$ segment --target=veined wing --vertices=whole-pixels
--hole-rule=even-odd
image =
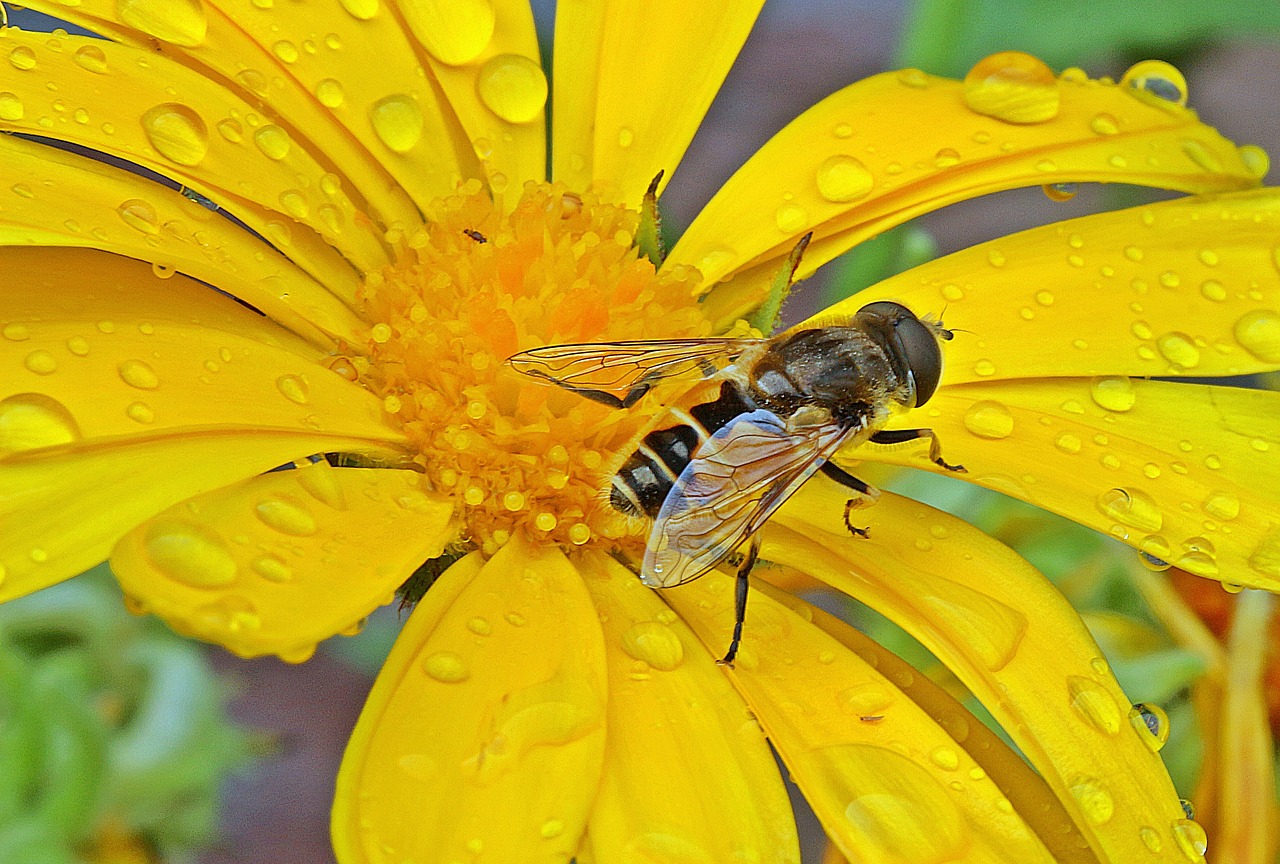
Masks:
[[[854,430],[825,424],[791,433],[777,416],[763,409],[737,416],[701,446],[673,486],[657,516],[651,532],[641,572],[642,581],[653,587],[669,587],[693,580],[720,562],[761,526],[775,510],[820,468]]]
[[[507,359],[507,363],[519,372],[544,379],[577,392],[627,393],[657,380],[693,373],[706,377],[730,365],[749,348],[767,343],[765,339],[687,339],[683,340],[653,340],[571,344],[544,347],[518,353]]]

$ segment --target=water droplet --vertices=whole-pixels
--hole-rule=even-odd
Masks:
[[[1275,578],[1280,578],[1280,529],[1274,529],[1265,536],[1254,549],[1248,560],[1249,565],[1256,571],[1264,575]]]
[[[1072,200],[1078,194],[1079,186],[1077,183],[1063,183],[1046,184],[1041,187],[1046,197],[1055,202],[1064,202]]]
[[[1107,113],[1099,113],[1090,122],[1090,127],[1096,134],[1108,136],[1118,134],[1119,130],[1119,126],[1115,117]]]
[[[1115,735],[1119,732],[1121,719],[1120,710],[1115,700],[1102,686],[1090,679],[1079,676],[1068,676],[1067,681],[1069,701],[1074,711],[1093,727],[1107,734]]]
[[[1139,703],[1132,706],[1129,716],[1131,722],[1146,746],[1153,752],[1160,751],[1168,740],[1170,730],[1168,717],[1164,710],[1158,706],[1147,703]]]
[[[1176,843],[1180,849],[1188,859],[1194,862],[1200,862],[1207,851],[1208,845],[1207,835],[1203,827],[1193,820],[1185,819],[1174,821],[1172,829]]]
[[[207,28],[206,13],[200,0],[117,0],[117,14],[126,24],[160,40],[185,47],[199,46],[204,40]]]
[[[10,51],[9,58],[11,65],[16,69],[22,71],[28,71],[36,67],[36,57],[33,51],[28,47],[24,45],[19,45]]]
[[[964,414],[964,424],[967,430],[980,438],[996,440],[1006,438],[1012,433],[1014,426],[1014,418],[1008,408],[1001,403],[989,399],[974,403]]]
[[[808,216],[804,208],[793,203],[788,203],[779,207],[775,215],[776,224],[779,230],[788,234],[796,234],[808,227]]]
[[[24,359],[24,367],[37,375],[46,375],[51,374],[57,370],[57,361],[51,353],[43,349],[39,349],[28,353]]]
[[[1097,379],[1091,385],[1091,395],[1094,402],[1103,408],[1115,412],[1126,412],[1132,409],[1136,402],[1136,393],[1133,388],[1131,379],[1124,377],[1106,377]]]
[[[476,85],[481,101],[498,117],[512,123],[527,123],[542,116],[548,93],[547,79],[539,65],[529,58],[522,55],[507,53],[490,58],[483,66],[478,75]]]
[[[134,402],[127,406],[125,413],[128,417],[136,422],[143,424],[148,424],[154,422],[155,418],[154,410],[148,405],[142,402]]]
[[[1137,528],[1150,533],[1158,532],[1163,525],[1163,515],[1153,498],[1142,491],[1130,488],[1112,488],[1102,493],[1097,500],[1097,505],[1100,512],[1122,524]]]
[[[1051,119],[1058,114],[1060,102],[1059,83],[1047,65],[1031,55],[1014,51],[1007,51],[988,56],[973,66],[966,75],[964,81],[964,101],[969,108],[977,113],[1011,123],[1022,124],[1040,123]]]
[[[1199,167],[1211,173],[1222,173],[1224,169],[1220,159],[1202,143],[1193,139],[1186,139],[1182,141],[1181,148],[1185,155],[1189,158]]]
[[[461,656],[453,652],[441,651],[429,655],[422,660],[422,668],[432,678],[443,683],[457,683],[465,680],[471,676]]]
[[[1263,309],[1249,312],[1239,318],[1234,325],[1234,335],[1239,344],[1255,357],[1267,363],[1280,363],[1280,313],[1270,309]]]
[[[954,148],[942,148],[935,153],[934,161],[934,165],[939,168],[951,167],[959,163],[961,160],[960,154]]]
[[[122,361],[118,366],[119,375],[126,384],[139,389],[154,390],[158,388],[160,382],[156,373],[149,365],[142,361],[136,360]]]
[[[255,513],[264,524],[282,533],[292,536],[310,536],[315,534],[318,529],[317,522],[309,510],[299,502],[282,496],[271,496],[260,501],[255,507]]]
[[[985,378],[996,373],[996,366],[990,359],[979,359],[974,366],[974,373]]]
[[[202,525],[163,518],[150,524],[146,531],[144,547],[148,559],[153,566],[167,577],[193,588],[212,589],[227,586],[236,580],[238,573],[237,565],[221,540]]]
[[[1069,454],[1075,454],[1080,451],[1082,444],[1081,439],[1072,433],[1064,432],[1057,436],[1055,440],[1055,446],[1062,452]]]
[[[340,0],[342,7],[353,17],[359,20],[370,20],[376,15],[379,9],[379,0]]]
[[[310,211],[306,198],[302,193],[296,190],[286,190],[279,195],[279,200],[285,211],[296,219],[301,220],[306,219]]]
[[[7,92],[0,92],[0,120],[7,121],[17,121],[23,118],[25,111],[23,104],[20,99],[15,93]]]
[[[84,45],[77,49],[73,57],[75,63],[82,68],[96,74],[105,74],[108,68],[107,59],[101,48],[91,45]]]
[[[71,443],[82,438],[79,427],[68,409],[58,401],[39,393],[20,393],[0,400],[0,457],[19,452]]]
[[[276,385],[281,394],[291,401],[300,404],[307,404],[309,397],[309,387],[303,378],[296,375],[289,374],[280,376],[276,380]]]
[[[84,337],[76,336],[67,338],[66,342],[67,348],[72,354],[82,357],[89,355],[90,347],[88,342]]]
[[[1140,830],[1139,835],[1140,839],[1147,848],[1153,853],[1159,853],[1162,848],[1162,842],[1158,833],[1152,828],[1143,826]]]
[[[218,122],[217,129],[224,139],[232,143],[240,143],[243,139],[243,127],[239,122],[233,119],[227,118]]]
[[[132,228],[142,233],[152,235],[159,233],[160,227],[157,214],[153,206],[147,201],[140,199],[129,199],[120,204],[115,210],[123,221]]]
[[[427,3],[416,6],[414,33],[435,58],[448,65],[462,65],[476,59],[493,38],[496,19],[491,0],[451,0],[447,3]]]
[[[1121,86],[1130,88],[1137,93],[1152,96],[1152,101],[1172,103],[1185,106],[1188,96],[1186,81],[1181,72],[1169,63],[1156,60],[1146,60],[1131,66],[1124,74],[1120,82]]]
[[[1099,780],[1091,778],[1082,778],[1073,782],[1070,788],[1071,793],[1079,805],[1087,821],[1093,825],[1103,825],[1113,817],[1115,809],[1114,800],[1104,784]]]
[[[370,111],[371,120],[378,137],[388,148],[397,153],[406,153],[416,145],[421,137],[424,124],[424,118],[416,103],[408,95],[394,94],[380,100],[373,105]]]
[[[207,156],[208,146],[207,128],[202,118],[187,106],[177,103],[163,103],[152,108],[143,115],[141,122],[148,139],[156,151],[174,163],[186,166],[196,166]]]
[[[933,749],[929,755],[930,761],[939,768],[943,770],[950,771],[956,770],[959,765],[959,758],[957,752],[949,747],[940,746]]]
[[[340,107],[344,101],[344,91],[339,81],[327,77],[316,84],[315,91],[317,98],[324,106],[332,109]]]
[[[270,159],[278,161],[284,159],[291,150],[291,140],[287,132],[279,126],[270,123],[260,128],[254,132],[254,141],[259,150]]]
[[[839,154],[828,158],[817,168],[816,181],[819,192],[826,200],[836,203],[843,203],[857,200],[865,196],[873,186],[873,179],[871,173],[861,161],[849,155]]]
[[[289,582],[293,577],[292,571],[285,562],[275,555],[267,554],[254,559],[250,566],[253,571],[262,578],[274,583],[282,583]]]
[[[1180,798],[1179,801],[1180,806],[1184,814],[1187,819],[1195,819],[1195,808],[1191,801],[1185,798]]]
[[[919,600],[934,627],[969,647],[987,667],[993,670],[1000,670],[1013,659],[1025,635],[1027,624],[1026,617],[1019,611],[988,595],[948,580],[932,579]]]
[[[1264,149],[1255,145],[1245,145],[1238,148],[1238,155],[1250,176],[1256,179],[1262,179],[1269,173],[1270,167],[1269,155]]]
[[[622,647],[627,654],[635,659],[643,661],[653,668],[668,672],[678,667],[683,662],[683,646],[677,634],[670,628],[655,621],[638,623],[627,629],[622,637]]]
[[[1184,370],[1191,369],[1199,364],[1201,356],[1199,348],[1195,345],[1191,337],[1184,333],[1178,332],[1171,332],[1161,335],[1156,341],[1157,348],[1164,359],[1168,361],[1175,370]]]
[[[837,694],[837,698],[845,710],[856,717],[882,715],[886,709],[893,704],[894,698],[892,692],[877,682],[866,682],[845,689]]]
[[[921,766],[887,748],[864,745],[837,745],[821,748],[823,757],[842,778],[847,778],[852,797],[844,811],[848,841],[854,849],[891,850],[875,859],[930,864],[964,859],[972,840],[960,808],[937,779]]]
[[[272,51],[281,61],[287,64],[291,64],[297,61],[300,55],[297,46],[292,42],[288,40],[279,40],[273,44]]]

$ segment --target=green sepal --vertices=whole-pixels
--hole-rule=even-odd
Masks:
[[[660,268],[665,258],[666,252],[662,236],[662,222],[657,199],[657,189],[665,172],[659,171],[650,184],[643,198],[640,214],[640,220],[635,237],[636,246],[641,253],[652,262],[655,268]]]
[[[773,279],[767,299],[753,314],[748,320],[752,327],[764,334],[769,335],[776,328],[781,308],[790,293],[795,273],[800,263],[804,252],[813,236],[811,232],[801,237]]]

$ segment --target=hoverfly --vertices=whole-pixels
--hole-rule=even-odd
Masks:
[[[851,533],[867,537],[867,530],[851,525],[850,510],[878,498],[878,491],[827,461],[840,449],[866,442],[889,444],[929,438],[931,461],[951,471],[964,469],[943,461],[936,435],[929,429],[881,431],[894,413],[925,404],[935,391],[943,368],[939,341],[952,339],[952,332],[893,301],[864,305],[847,324],[792,330],[770,338],[639,341],[549,346],[515,354],[507,362],[517,370],[617,408],[632,407],[659,380],[691,374],[720,383],[716,399],[691,405],[670,404],[611,479],[610,504],[627,515],[648,517],[653,522],[639,577],[650,587],[672,587],[699,577],[731,555],[749,537],[752,543],[738,569],[734,636],[722,663],[732,664],[741,640],[749,573],[759,550],[758,528],[818,470],[857,493],[846,505],[844,519]]]

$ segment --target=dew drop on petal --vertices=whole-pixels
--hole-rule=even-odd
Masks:
[[[116,208],[116,212],[125,223],[141,233],[153,235],[159,233],[160,229],[158,216],[153,206],[147,201],[140,199],[130,199],[123,202]]]
[[[643,661],[653,668],[668,672],[678,667],[683,661],[683,646],[677,634],[670,628],[655,621],[637,623],[626,630],[622,637],[622,647],[627,654],[635,659]]]
[[[1126,412],[1132,409],[1136,402],[1136,395],[1131,380],[1126,377],[1103,377],[1095,380],[1091,387],[1091,394],[1093,401],[1101,407],[1110,411],[1119,412]]]
[[[825,199],[834,203],[843,203],[855,201],[865,196],[872,189],[873,181],[871,173],[862,162],[852,156],[839,154],[828,158],[819,165],[816,174],[816,182],[819,192]]]
[[[1102,686],[1090,679],[1079,676],[1068,676],[1067,680],[1068,696],[1072,709],[1090,725],[1100,731],[1110,735],[1117,734],[1121,727],[1121,717],[1120,710],[1115,700]]]
[[[40,393],[20,393],[0,400],[0,457],[19,452],[75,442],[82,438],[79,426],[70,412],[61,402]]]
[[[400,94],[393,94],[378,101],[370,109],[371,122],[378,137],[391,151],[402,154],[409,152],[420,140],[424,125],[424,119],[421,111],[414,100],[408,96]]]
[[[1184,154],[1199,167],[1211,173],[1222,173],[1224,169],[1223,165],[1217,156],[1202,143],[1194,139],[1186,139],[1181,143],[1181,148]]]
[[[378,13],[379,7],[379,0],[340,0],[340,4],[347,13],[358,20],[370,20]]]
[[[303,378],[297,375],[287,374],[279,376],[276,380],[276,385],[279,392],[291,401],[300,404],[306,404],[309,399],[309,387]]]
[[[1093,825],[1103,825],[1113,817],[1115,810],[1114,800],[1102,781],[1092,778],[1079,778],[1071,784],[1070,791],[1088,822]]]
[[[154,409],[145,403],[141,402],[134,402],[127,406],[125,413],[128,417],[136,422],[143,424],[148,424],[154,422],[155,418]]]
[[[27,354],[23,362],[24,367],[29,371],[38,375],[48,375],[54,373],[58,367],[55,357],[49,351],[38,349]]]
[[[1144,826],[1139,831],[1139,838],[1148,849],[1153,853],[1158,854],[1162,849],[1163,845],[1158,832],[1154,829],[1150,827]]]
[[[149,390],[154,390],[158,388],[160,383],[159,378],[151,366],[141,360],[128,360],[121,362],[118,366],[118,372],[122,380],[128,385],[138,389]]]
[[[97,45],[84,45],[77,49],[73,56],[74,62],[83,69],[98,74],[105,74],[108,69],[107,59],[104,52]]]
[[[1280,363],[1280,313],[1270,309],[1263,309],[1249,312],[1239,318],[1234,325],[1234,335],[1239,344],[1255,357],[1267,363]]]
[[[1055,447],[1063,453],[1072,454],[1080,453],[1082,442],[1078,436],[1068,432],[1063,432],[1058,435],[1055,440]]]
[[[28,47],[24,45],[18,45],[11,50],[9,56],[10,64],[16,69],[20,71],[29,71],[35,68],[37,62],[34,52]]]
[[[184,47],[196,47],[204,41],[207,29],[206,13],[200,0],[117,0],[117,14],[128,25],[160,40]]]
[[[959,152],[952,148],[942,148],[935,153],[934,161],[934,165],[939,168],[951,167],[958,164],[961,160]]]
[[[839,745],[821,749],[822,755],[842,777],[851,778],[852,798],[844,809],[849,841],[854,848],[894,851],[883,860],[908,861],[918,864],[937,864],[962,858],[971,838],[960,809],[940,783],[921,766],[888,749],[863,745]]]
[[[465,680],[470,677],[470,672],[460,655],[447,651],[441,651],[430,654],[422,660],[422,668],[430,677],[443,683],[457,683]]]
[[[481,101],[496,115],[507,122],[516,123],[527,123],[542,116],[548,93],[547,79],[540,66],[529,58],[522,55],[509,53],[490,58],[479,71],[476,84]]]
[[[1194,368],[1199,364],[1201,357],[1201,351],[1195,344],[1191,337],[1184,333],[1174,331],[1162,335],[1156,339],[1157,348],[1160,353],[1170,364],[1175,370],[1185,370]]]
[[[1245,145],[1238,148],[1238,154],[1248,173],[1256,179],[1262,179],[1270,172],[1270,161],[1268,153],[1262,148],[1255,145]]]
[[[157,152],[176,164],[193,167],[203,161],[208,151],[208,131],[203,119],[190,108],[178,103],[163,103],[148,110],[141,118],[141,123],[148,139]]]
[[[1207,851],[1208,845],[1207,835],[1203,827],[1192,819],[1182,819],[1174,822],[1172,829],[1177,846],[1190,861],[1200,862]]]
[[[315,534],[318,528],[315,518],[307,508],[300,503],[277,496],[271,496],[259,502],[255,507],[255,513],[264,524],[284,534],[292,536],[310,536]]]
[[[22,119],[25,113],[25,108],[20,98],[15,93],[4,91],[0,93],[0,121],[17,121]]]
[[[969,108],[977,113],[1010,123],[1021,124],[1041,123],[1053,118],[1058,114],[1060,103],[1059,83],[1049,67],[1037,58],[1021,52],[1007,51],[991,55],[981,60],[970,69],[964,80],[964,101]]]
[[[278,161],[284,159],[291,150],[291,140],[287,132],[282,128],[273,124],[267,124],[254,132],[254,141],[259,150],[270,159]]]
[[[779,207],[775,214],[775,221],[779,230],[788,234],[796,234],[808,227],[808,215],[802,206],[792,203],[787,203]]]
[[[891,691],[877,682],[866,682],[842,690],[837,695],[838,702],[851,714],[858,717],[880,715],[893,703],[894,697]]]
[[[1090,123],[1091,130],[1097,134],[1107,136],[1118,134],[1119,130],[1119,126],[1116,119],[1113,115],[1106,113],[1099,113],[1093,117]]]
[[[496,22],[495,10],[490,0],[452,0],[448,3],[438,2],[416,4],[418,21],[413,30],[425,47],[436,59],[447,65],[462,65],[476,59],[492,39]]]
[[[315,94],[320,103],[326,107],[332,109],[340,107],[344,103],[345,95],[340,82],[332,78],[324,78],[315,85]]]
[[[985,400],[974,403],[964,414],[964,425],[969,432],[981,438],[994,440],[1006,438],[1011,434],[1014,428],[1014,418],[1008,408],[1001,403],[991,400]]]
[[[1139,703],[1132,706],[1129,719],[1145,745],[1153,752],[1160,751],[1168,740],[1170,730],[1168,717],[1165,711],[1158,706],[1148,703]]]
[[[1185,78],[1177,68],[1163,61],[1147,60],[1133,65],[1124,74],[1120,82],[1121,86],[1127,87],[1144,94],[1149,94],[1157,100],[1186,106],[1188,94]]]
[[[274,583],[284,583],[290,581],[293,577],[292,570],[285,562],[275,555],[267,554],[258,557],[251,562],[250,567],[260,577]]]
[[[201,589],[212,589],[226,586],[234,582],[238,574],[237,565],[221,540],[202,526],[173,520],[161,520],[147,527],[144,545],[147,558],[154,567],[169,578],[188,586]]]
[[[1154,499],[1146,493],[1133,488],[1111,488],[1102,493],[1097,500],[1098,510],[1103,514],[1123,524],[1151,533],[1159,532],[1163,524],[1163,516]]]

